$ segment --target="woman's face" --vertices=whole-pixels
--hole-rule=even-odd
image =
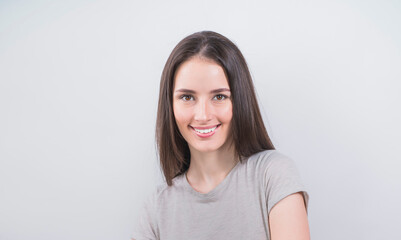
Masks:
[[[223,150],[228,141],[230,127],[232,116],[232,109],[231,94],[227,79],[222,68],[217,64],[211,60],[197,57],[194,57],[183,63],[179,67],[176,72],[173,94],[173,108],[176,122],[182,135],[187,142],[191,151],[207,152]]]

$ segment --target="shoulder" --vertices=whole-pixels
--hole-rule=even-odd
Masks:
[[[301,176],[294,160],[286,155],[276,150],[268,150],[252,155],[248,160],[248,164],[257,166],[256,172],[260,178],[267,202],[268,212],[270,213],[271,208],[282,199],[294,193],[301,192],[304,198],[306,208],[307,208],[309,196],[303,183]]]
[[[159,206],[165,201],[172,198],[176,192],[182,191],[184,187],[183,184],[183,179],[184,175],[183,174],[178,176],[173,179],[173,184],[169,187],[165,181],[161,183],[157,184],[153,191],[148,197],[148,201],[152,204],[156,206]]]
[[[248,159],[248,164],[253,165],[264,179],[266,181],[273,179],[278,179],[278,178],[282,180],[287,179],[293,179],[299,182],[299,174],[297,166],[294,160],[288,156],[276,150],[266,150],[253,155]]]
[[[174,196],[177,197],[175,193],[181,188],[182,175],[181,175],[173,179],[173,186],[168,186],[166,182],[160,183],[155,186],[147,196],[143,202],[141,211],[139,214],[139,221],[137,225],[136,225],[132,234],[132,239],[159,239],[159,227],[160,215],[162,211],[169,208],[169,202],[174,201]]]
[[[266,173],[266,171],[272,171],[282,169],[292,169],[296,168],[295,163],[291,158],[284,154],[276,150],[265,150],[254,154],[247,159],[246,160],[246,164],[255,168],[258,169],[264,173]]]

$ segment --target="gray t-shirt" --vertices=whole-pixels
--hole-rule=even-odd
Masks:
[[[276,150],[267,150],[255,154],[236,165],[219,185],[209,192],[205,194],[195,191],[188,182],[185,173],[173,179],[173,185],[168,187],[166,183],[159,186],[155,192],[151,195],[145,203],[139,221],[131,237],[136,240],[148,240],[152,239],[171,240],[189,239],[194,240],[214,239],[218,240],[225,239],[270,239],[268,220],[269,213],[273,206],[288,195],[298,192],[303,192],[306,209],[308,205],[309,196],[303,185],[295,163],[289,158]]]

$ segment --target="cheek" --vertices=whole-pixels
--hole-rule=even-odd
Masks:
[[[176,121],[178,125],[186,124],[190,121],[191,115],[188,109],[175,105],[173,106],[174,116]]]
[[[230,104],[224,107],[225,108],[220,109],[219,114],[220,112],[219,116],[221,121],[227,123],[231,121],[232,117],[232,105]]]

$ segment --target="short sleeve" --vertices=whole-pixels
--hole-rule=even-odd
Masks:
[[[137,223],[134,227],[134,229],[131,235],[131,239],[140,240],[154,240],[158,239],[158,234],[156,218],[156,208],[157,206],[156,201],[157,197],[156,193],[151,194],[142,205],[142,209],[140,210],[140,214],[138,214],[139,219]]]
[[[305,205],[307,212],[308,208],[309,196],[303,184],[299,173],[294,161],[280,152],[275,151],[267,157],[266,166],[264,173],[264,181],[266,192],[266,202],[268,211],[268,215],[272,208],[281,200],[290,195],[294,193],[301,192],[303,196]]]

